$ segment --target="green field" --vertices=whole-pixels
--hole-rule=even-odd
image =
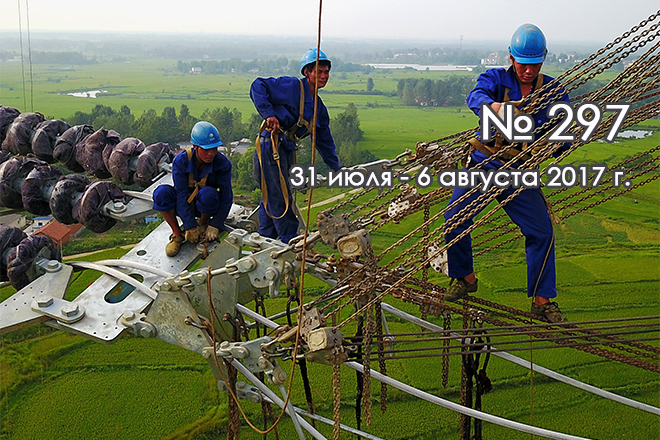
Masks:
[[[112,345],[102,345],[38,325],[22,331],[0,336],[0,439],[9,439],[224,438],[226,394],[216,392],[214,380],[203,357],[156,340],[124,336]],[[654,182],[564,221],[555,228],[559,302],[570,321],[660,315],[660,184]],[[149,60],[112,65],[104,64],[72,68],[34,65],[34,109],[57,119],[104,104],[116,109],[127,104],[136,116],[146,110],[186,104],[197,117],[204,109],[226,106],[239,109],[245,119],[254,111],[246,93],[253,77],[246,75],[198,76],[175,74],[175,61]],[[495,389],[484,397],[483,411],[528,424],[533,405],[533,425],[589,438],[654,440],[660,437],[660,417],[617,404],[534,374],[532,395],[529,371],[492,357],[488,372]],[[389,159],[420,141],[428,141],[476,126],[476,119],[467,108],[415,108],[403,106],[398,98],[335,93],[322,95],[332,117],[351,102],[356,103],[365,139],[359,145]],[[660,377],[654,373],[574,350],[564,348],[533,352],[533,362],[596,386],[654,406],[660,406]],[[372,427],[364,429],[385,439],[422,439],[459,438],[457,414],[389,389],[387,413],[379,413],[380,386],[373,381],[374,406]],[[476,259],[480,297],[525,310],[530,306],[525,294],[525,255],[521,239]],[[458,403],[460,384],[460,360],[452,356],[448,388],[440,384],[441,361],[437,358],[389,362],[389,376]],[[644,121],[643,126],[655,128],[653,137],[609,144],[595,142],[573,153],[566,163],[617,163],[622,159],[660,144],[660,120]],[[25,110],[19,64],[0,63],[0,103]],[[310,373],[318,413],[332,419],[331,367],[311,364]],[[379,253],[422,222],[421,213],[384,227],[372,236],[374,250]],[[355,426],[356,373],[345,368],[342,375],[342,419],[347,425]],[[416,75],[436,79],[445,73],[404,71],[372,75],[377,90],[395,91],[397,78]],[[365,89],[367,76],[360,74],[332,75],[328,91]],[[485,423],[484,439],[526,439],[530,436]],[[57,93],[100,88],[110,92],[96,99],[76,98]],[[86,271],[72,283],[70,299],[85,288],[98,274]],[[293,404],[305,408],[300,375],[295,372]],[[261,427],[261,406],[244,402],[249,418]],[[418,330],[399,319],[390,319],[392,333]],[[280,427],[280,439],[296,438],[290,422],[285,416]],[[114,249],[86,258],[92,261],[120,256],[124,250]],[[314,192],[313,204],[342,191],[324,189]],[[285,309],[284,299],[266,301],[269,314]],[[390,298],[388,302],[418,316],[419,308]],[[323,291],[322,283],[311,279],[304,281],[310,292]],[[243,422],[242,439],[262,439]],[[331,439],[332,428],[321,424],[319,430]],[[12,294],[9,288],[0,290],[0,301]],[[432,274],[433,279],[446,286],[446,280]],[[529,352],[514,353],[529,360]],[[417,235],[404,248],[422,239]],[[456,316],[453,325],[461,325]]]

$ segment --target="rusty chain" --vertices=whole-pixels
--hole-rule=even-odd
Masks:
[[[341,348],[337,343],[333,349],[333,373],[332,377],[333,397],[333,440],[340,440],[341,406],[341,372],[340,368],[342,361],[340,356]]]
[[[377,302],[375,308],[376,329],[377,343],[377,348],[380,353],[385,350],[383,330],[381,302]],[[381,413],[385,413],[387,409],[387,385],[381,381],[380,405],[381,409]],[[387,377],[387,365],[384,359],[380,356],[379,363],[379,369],[381,374]]]
[[[363,365],[364,369],[363,374],[363,409],[366,425],[371,426],[372,407],[370,363],[371,361],[371,344],[374,332],[373,309],[369,307],[366,312],[366,319],[363,336],[365,343],[363,358]]]

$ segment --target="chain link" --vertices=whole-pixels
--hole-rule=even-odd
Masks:
[[[449,356],[444,356],[442,359],[442,386],[446,388],[448,384],[449,368]],[[451,314],[447,311],[443,311],[443,328],[447,331],[451,329]],[[443,341],[443,354],[448,354],[451,340],[447,339]]]
[[[350,282],[347,292],[327,305],[324,310],[332,309],[333,317],[350,302],[345,300],[356,295],[355,291],[369,289],[374,292],[378,283],[388,275],[397,274],[392,284],[386,284],[384,290],[371,298],[348,318],[334,327],[339,328],[362,314],[367,314],[367,330],[364,335],[370,335],[369,322],[372,317],[373,309],[386,294],[405,297],[406,283],[415,283],[414,275],[421,270],[422,286],[428,284],[428,263],[440,253],[482,225],[503,218],[505,214],[495,215],[496,211],[518,195],[522,188],[516,190],[467,229],[442,246],[432,255],[428,255],[428,246],[431,240],[438,240],[483,209],[503,192],[499,188],[480,194],[442,227],[431,231],[430,225],[454,207],[459,206],[478,191],[477,186],[431,217],[430,206],[446,200],[450,192],[443,188],[431,191],[412,201],[408,209],[393,220],[397,221],[424,209],[424,220],[420,225],[383,251],[373,261],[378,261],[416,236],[423,237],[381,267],[371,263],[372,255],[364,265],[340,281],[340,286]],[[594,60],[657,18],[659,11],[608,46],[544,87],[528,98],[524,111],[529,112],[546,105],[565,93],[575,89],[655,39],[659,23],[653,25],[598,60]],[[648,96],[657,81],[646,81],[643,70],[650,73],[658,69],[652,65],[657,61],[656,56],[643,56],[631,65],[611,84],[588,96],[590,100],[605,97],[629,98],[633,100]],[[378,216],[402,187],[398,185],[350,210],[349,217],[362,213],[355,221],[366,221],[374,231],[393,221],[388,217],[378,220]],[[542,137],[506,163],[504,167],[512,165],[533,149],[537,153],[523,163],[520,169],[536,168],[560,148],[558,144],[546,143]],[[652,102],[629,112],[624,127],[658,114],[660,110],[659,102]],[[415,303],[427,303],[446,310],[453,309],[438,300],[437,296],[445,289],[435,285],[433,290],[416,291]],[[569,199],[576,199],[557,208],[564,210],[571,209],[610,188],[601,188],[585,197],[578,191],[556,202],[561,204]],[[489,304],[491,319],[498,321],[500,315],[518,322],[529,314]],[[582,212],[658,178],[655,174],[641,182],[567,214],[563,218]],[[470,130],[433,141],[437,146],[451,147],[460,148],[466,135],[472,135],[475,131]],[[476,244],[481,245],[515,231],[504,222],[474,237],[498,233]],[[436,159],[441,152],[439,148],[428,148],[430,156],[424,156],[424,150],[419,150],[415,159],[407,164],[406,169],[410,170],[413,164],[428,163]],[[614,119],[612,114],[601,123],[592,139],[602,137],[610,128]],[[614,347],[638,356],[649,347],[643,344],[635,348],[624,347],[625,340]],[[557,163],[585,143],[578,140],[551,163]],[[365,195],[368,191],[361,191],[328,211],[333,212]],[[580,347],[584,350],[607,356],[623,356],[595,347]],[[476,253],[480,255],[517,239],[513,237]],[[481,164],[497,159],[514,146],[510,144]],[[560,118],[556,118],[537,128],[544,132]],[[630,178],[657,170],[657,164]],[[366,402],[370,388],[365,385],[365,414],[370,404]],[[583,129],[576,124],[569,131],[577,135]],[[625,166],[643,155],[638,155],[621,162]],[[640,169],[650,165],[654,158],[634,167]],[[362,212],[380,202],[371,212]],[[550,195],[555,195],[565,190],[559,190]],[[364,360],[368,364],[369,353]],[[469,299],[479,304],[478,299]],[[660,146],[649,151],[655,152]]]
[[[385,350],[383,335],[383,327],[381,303],[379,301],[375,306],[375,318],[377,323],[376,328],[377,344],[377,348],[380,354]],[[385,413],[387,409],[387,385],[383,382],[381,382],[380,405],[381,409],[381,413]],[[384,357],[379,355],[379,372],[385,376],[387,375],[387,366]]]
[[[341,349],[337,343],[333,349],[334,353],[333,372],[332,378],[333,392],[333,440],[340,440],[341,406],[341,372],[340,368],[342,361],[340,355]]]
[[[366,425],[371,427],[372,406],[370,364],[372,337],[374,333],[373,311],[371,307],[366,309],[366,319],[364,329],[364,337],[363,341],[365,342],[363,362],[364,371],[363,376],[363,409]]]

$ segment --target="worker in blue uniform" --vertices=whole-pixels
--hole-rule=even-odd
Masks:
[[[217,128],[207,121],[197,122],[191,132],[191,140],[192,148],[188,148],[177,154],[172,163],[172,177],[174,185],[159,185],[153,193],[153,209],[159,211],[172,230],[172,235],[166,247],[166,254],[171,257],[176,255],[184,241],[195,243],[201,241],[209,242],[217,239],[220,230],[224,229],[224,224],[233,202],[233,194],[231,182],[231,163],[217,148],[223,145]],[[177,216],[183,221],[183,230],[178,222]]]
[[[323,51],[318,52],[319,65],[316,69],[317,49],[311,49],[302,56],[301,69],[302,79],[287,76],[276,78],[257,78],[251,85],[250,96],[258,112],[264,120],[257,142],[254,158],[254,176],[263,191],[259,211],[259,234],[272,238],[278,238],[285,243],[296,237],[299,223],[292,206],[294,202],[289,185],[289,169],[295,162],[296,142],[311,134],[314,111],[314,95],[317,90],[324,87],[328,82],[331,62]],[[340,167],[329,125],[328,110],[318,96],[316,128],[316,148],[327,166],[336,172]]]
[[[556,297],[556,281],[553,228],[544,196],[540,188],[526,188],[502,207],[515,224],[519,226],[524,236],[527,264],[527,293],[533,300],[531,308],[532,313],[544,317],[551,322],[561,322],[566,321],[556,302],[550,300]],[[467,97],[467,105],[481,118],[481,104],[490,105],[494,112],[499,112],[504,102],[520,100],[554,79],[540,73],[547,52],[545,36],[539,28],[531,24],[526,24],[519,27],[513,35],[509,49],[511,66],[507,69],[502,68],[490,69],[479,76],[476,86]],[[449,275],[453,280],[445,295],[445,300],[456,301],[477,290],[477,280],[474,273],[471,238],[468,234],[447,249]],[[486,164],[479,164],[502,148],[499,140],[493,140],[485,144],[481,143],[480,133],[470,142],[473,147],[467,166],[490,170],[502,168],[503,162],[495,159]],[[478,191],[445,213],[447,229],[454,225],[449,221],[480,195]],[[444,240],[448,243],[472,225],[474,215],[447,233]],[[547,101],[531,115],[537,128],[547,122]],[[450,204],[462,197],[471,188],[456,188],[453,193]],[[558,94],[555,88],[555,98],[548,101],[559,100],[568,102],[568,97],[562,89]],[[516,190],[510,187],[496,197],[501,202]],[[504,161],[516,155],[516,152],[503,157]],[[537,138],[548,130],[536,134]]]

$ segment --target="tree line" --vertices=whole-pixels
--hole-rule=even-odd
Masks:
[[[397,96],[402,99],[404,104],[410,106],[459,106],[465,104],[465,98],[470,91],[474,88],[475,78],[471,77],[453,75],[445,78],[436,80],[411,78],[407,79],[399,79],[397,86]]]
[[[182,73],[192,73],[194,68],[200,69],[200,73],[209,74],[246,73],[264,71],[274,74],[278,73],[295,74],[296,70],[285,56],[277,59],[256,60],[247,61],[238,58],[234,58],[226,60],[199,60],[187,61],[177,60],[177,70]]]
[[[68,118],[63,118],[71,125],[87,124],[97,129],[103,128],[117,131],[123,138],[130,137],[138,138],[148,145],[158,142],[165,142],[175,149],[180,142],[189,142],[191,129],[198,120],[207,120],[216,126],[224,143],[220,150],[231,160],[233,167],[232,180],[237,189],[252,191],[258,186],[252,175],[252,159],[253,147],[243,156],[234,153],[230,146],[231,142],[247,138],[254,142],[262,121],[261,117],[254,112],[246,121],[240,111],[226,107],[204,110],[199,117],[193,116],[187,105],[182,104],[178,112],[174,107],[165,107],[160,115],[153,108],[144,112],[137,118],[128,106],[124,105],[118,110],[102,105],[97,105],[88,113],[78,111]],[[330,125],[340,162],[345,167],[374,160],[375,156],[370,152],[359,147],[358,142],[363,139],[357,108],[351,102],[344,111],[331,118]],[[298,153],[298,162],[304,165],[311,163],[311,140],[309,136],[301,142],[301,147]],[[318,161],[318,170],[327,171],[322,161]]]
[[[32,51],[30,54],[30,62],[37,64],[53,64],[76,65],[96,64],[97,62],[96,56],[86,56],[79,52],[69,51],[59,52],[37,51]],[[0,51],[0,61],[12,59],[20,56],[20,52],[10,51]]]
[[[300,76],[300,61],[296,59],[290,60],[285,57],[280,57],[275,59],[256,59],[248,61],[239,58],[235,58],[224,60],[196,60],[188,61],[178,60],[176,70],[182,73],[198,73],[210,75],[236,73],[255,73],[273,75],[281,75]],[[374,71],[374,67],[346,62],[342,62],[341,59],[332,57],[332,72],[361,72],[367,74]]]

